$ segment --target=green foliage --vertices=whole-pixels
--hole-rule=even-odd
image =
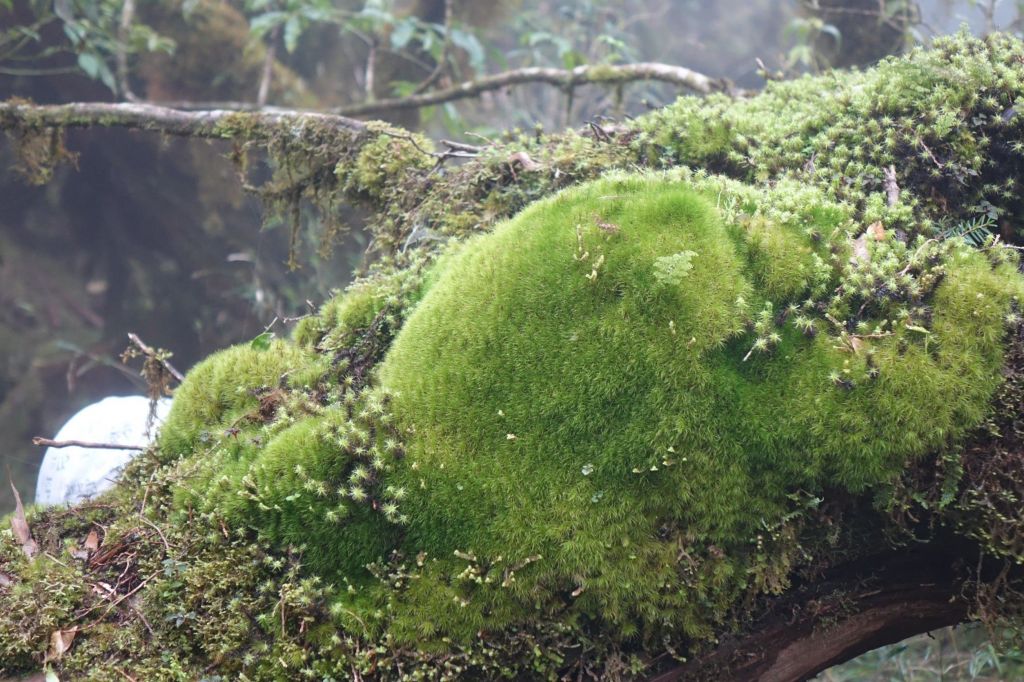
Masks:
[[[693,267],[692,262],[693,257],[699,255],[695,252],[687,250],[674,254],[657,258],[654,263],[655,279],[665,285],[672,286],[677,286],[681,284],[683,279],[689,274]]]
[[[119,94],[120,85],[115,76],[117,54],[132,55],[149,52],[173,52],[175,42],[144,23],[134,22],[126,27],[121,27],[123,3],[116,0],[66,0],[54,3],[33,1],[27,2],[32,21],[28,24],[0,28],[0,63],[9,61],[15,68],[0,70],[7,75],[49,75],[72,72],[73,68],[54,68],[44,65],[55,56],[74,55],[78,70],[91,79],[100,81],[112,92]],[[62,32],[64,40],[58,41],[43,37],[54,28]],[[0,3],[0,12],[11,11],[8,3]]]

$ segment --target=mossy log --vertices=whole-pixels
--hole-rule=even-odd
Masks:
[[[980,618],[996,633],[1020,633],[1024,582],[1024,332],[1021,324],[1020,181],[1024,44],[1000,35],[981,41],[962,35],[868,70],[781,83],[752,98],[687,98],[632,123],[552,136],[512,134],[456,168],[425,139],[390,127],[287,114],[162,113],[140,118],[11,103],[0,105],[0,126],[25,139],[73,124],[139,127],[222,138],[274,155],[277,174],[261,191],[272,208],[298,210],[305,196],[327,214],[341,200],[366,206],[376,260],[359,281],[295,327],[291,339],[227,348],[188,374],[157,445],[133,462],[120,485],[95,503],[28,513],[37,554],[21,530],[0,537],[0,670],[13,673],[47,664],[68,675],[98,679],[192,679],[213,674],[248,679],[802,679],[863,651],[933,627]]]

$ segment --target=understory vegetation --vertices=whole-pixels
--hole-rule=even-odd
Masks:
[[[312,202],[326,216],[341,202],[363,206],[377,259],[356,283],[297,324],[288,339],[258,339],[217,353],[192,369],[156,445],[132,462],[114,491],[72,508],[30,509],[25,517],[35,549],[20,532],[0,531],[0,673],[13,674],[48,666],[65,679],[559,679],[612,679],[651,675],[708,650],[760,614],[766,600],[842,561],[943,536],[965,541],[1006,571],[964,587],[973,618],[1012,639],[1024,611],[1018,567],[1024,560],[1023,344],[1020,259],[1024,44],[1012,38],[959,35],[870,69],[777,83],[749,99],[687,97],[638,119],[559,134],[513,131],[461,166],[447,166],[426,138],[377,123],[355,129],[267,121],[242,112],[219,124],[213,135],[233,140],[242,171],[250,155],[269,153],[275,176],[260,188],[269,211],[295,217]],[[61,131],[27,118],[15,125],[28,164],[45,173]],[[342,227],[334,224],[322,236],[327,245]]]

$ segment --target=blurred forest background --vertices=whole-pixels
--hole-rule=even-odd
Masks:
[[[650,82],[565,89],[537,83],[487,91],[476,97],[423,108],[393,108],[388,102],[518,68],[661,62],[684,66],[742,89],[758,89],[769,79],[869,64],[965,26],[975,33],[1024,31],[1024,0],[508,0],[475,3],[470,0],[0,0],[0,100],[15,97],[46,104],[79,101],[143,101],[189,108],[274,106],[338,112],[389,121],[433,136],[471,143],[515,130],[550,130],[636,115],[669,102],[682,92],[675,86]],[[349,281],[372,258],[357,208],[338,206],[336,217],[347,232],[332,249],[319,242],[317,228],[297,232],[298,268],[288,266],[291,232],[281,217],[265,216],[230,163],[231,145],[98,129],[69,131],[66,145],[75,162],[55,168],[18,168],[37,140],[0,141],[0,456],[23,495],[30,500],[42,452],[30,445],[32,435],[50,436],[80,407],[106,396],[145,393],[138,367],[120,362],[129,331],[172,354],[182,371],[217,348],[254,338],[269,327],[278,334]],[[980,634],[950,632],[869,655],[821,679],[1013,679],[1013,657],[998,657]],[[13,507],[8,486],[0,486],[0,514]],[[252,180],[267,169],[251,168]],[[319,220],[311,210],[302,221]]]

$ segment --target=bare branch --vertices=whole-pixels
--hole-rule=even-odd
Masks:
[[[702,94],[731,90],[728,83],[722,80],[718,80],[684,67],[652,62],[621,65],[583,65],[570,70],[553,68],[533,67],[513,70],[462,83],[453,87],[402,98],[389,99],[338,108],[335,113],[351,116],[361,116],[396,110],[415,109],[477,96],[485,92],[528,83],[543,83],[569,90],[578,86],[588,84],[619,84],[638,81],[653,80],[674,84]]]
[[[255,132],[288,123],[300,126],[306,122],[334,128],[340,131],[358,132],[365,129],[365,123],[349,117],[370,115],[389,111],[421,108],[441,103],[475,97],[485,92],[527,83],[543,83],[569,90],[588,84],[622,84],[635,81],[654,80],[674,84],[702,94],[727,91],[737,94],[726,81],[714,79],[684,67],[649,62],[614,66],[581,66],[571,70],[551,68],[527,68],[514,70],[463,83],[453,87],[406,97],[368,102],[338,109],[331,113],[259,106],[245,103],[201,103],[178,102],[171,106],[143,103],[74,103],[59,105],[33,105],[18,101],[0,102],[0,130],[20,128],[116,127],[151,131],[176,136],[219,139],[231,139]]]
[[[68,447],[79,447],[93,449],[136,450],[140,451],[145,450],[145,446],[118,444],[92,442],[76,440],[70,440],[58,441],[37,436],[32,439],[33,445],[43,447],[63,448]]]

